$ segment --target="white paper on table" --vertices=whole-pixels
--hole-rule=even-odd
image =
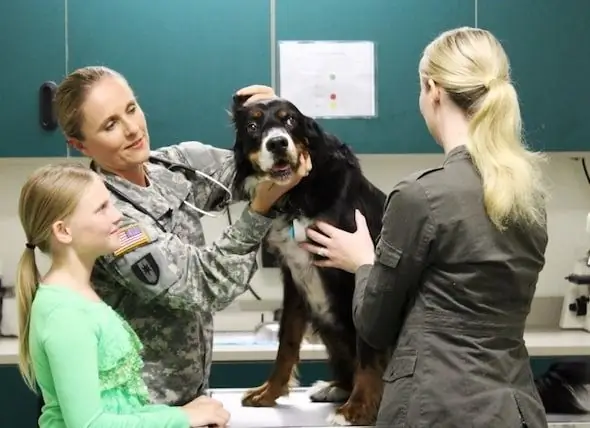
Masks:
[[[257,407],[243,407],[240,402],[244,391],[227,390],[219,393],[213,392],[212,397],[222,402],[226,410],[230,411],[231,417],[229,427],[234,428],[267,428],[290,427],[321,427],[330,426],[328,420],[337,405],[329,403],[314,403],[310,401],[306,392],[298,391],[292,391],[289,397],[282,397],[277,400],[277,405],[271,408]]]
[[[366,118],[376,116],[376,76],[375,47],[373,41],[280,41],[279,46],[279,96],[293,102],[305,115],[316,118],[351,118],[355,117]]]

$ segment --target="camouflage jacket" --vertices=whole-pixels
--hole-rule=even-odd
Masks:
[[[243,293],[257,268],[256,256],[261,240],[270,227],[271,219],[254,213],[247,207],[233,225],[227,228],[217,240],[206,246],[199,214],[190,204],[207,211],[219,210],[227,205],[229,196],[222,188],[199,176],[186,178],[182,171],[172,171],[156,163],[148,163],[146,167],[150,183],[148,187],[137,186],[121,178],[95,168],[107,183],[126,197],[121,197],[111,190],[116,206],[123,213],[121,249],[98,260],[93,271],[93,282],[100,296],[132,325],[144,345],[144,377],[154,403],[184,404],[207,390],[212,358],[213,313],[226,307],[239,295]],[[235,171],[231,152],[196,142],[187,142],[154,151],[153,155],[177,163],[188,165],[211,176],[228,187]],[[135,208],[129,200],[145,209],[151,216]]]

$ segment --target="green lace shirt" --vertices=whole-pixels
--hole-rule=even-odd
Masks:
[[[40,284],[32,305],[29,342],[34,372],[45,402],[39,421],[39,428],[190,428],[186,414],[178,408],[161,405],[150,405],[147,389],[141,377],[142,361],[140,357],[141,343],[133,331],[106,303],[90,301],[72,290],[63,287]]]

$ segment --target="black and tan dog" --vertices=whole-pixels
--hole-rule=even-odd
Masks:
[[[316,383],[310,395],[313,401],[342,402],[330,419],[340,425],[369,425],[375,422],[382,393],[382,374],[388,359],[386,353],[373,349],[357,336],[352,318],[352,303],[355,275],[336,269],[316,267],[313,263],[314,257],[299,247],[292,233],[294,225],[303,228],[320,219],[350,232],[355,230],[355,209],[359,209],[366,218],[372,238],[376,240],[380,230],[386,196],[363,176],[358,160],[349,147],[341,142],[338,138],[323,131],[316,121],[304,115],[291,103],[281,98],[245,105],[236,97],[232,111],[236,135],[234,150],[237,173],[234,184],[236,189],[249,193],[261,179],[270,179],[278,183],[287,181],[298,168],[301,153],[309,154],[313,167],[310,174],[284,196],[278,205],[278,213],[267,239],[270,249],[278,252],[283,280],[283,307],[280,325],[278,353],[272,373],[264,385],[247,392],[243,400],[245,406],[273,406],[277,398],[287,394],[299,359],[299,352],[304,334],[309,324],[318,333],[326,347],[333,372],[333,381]]]

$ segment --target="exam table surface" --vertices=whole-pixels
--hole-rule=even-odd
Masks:
[[[294,388],[288,397],[281,397],[277,402],[277,406],[273,408],[260,408],[242,407],[241,398],[246,390],[242,389],[212,389],[211,393],[214,398],[222,402],[231,414],[231,428],[320,428],[333,427],[327,421],[335,406],[327,403],[313,403],[308,399],[307,388]],[[559,415],[548,415],[549,426],[553,428],[590,428],[590,415],[579,416]]]

